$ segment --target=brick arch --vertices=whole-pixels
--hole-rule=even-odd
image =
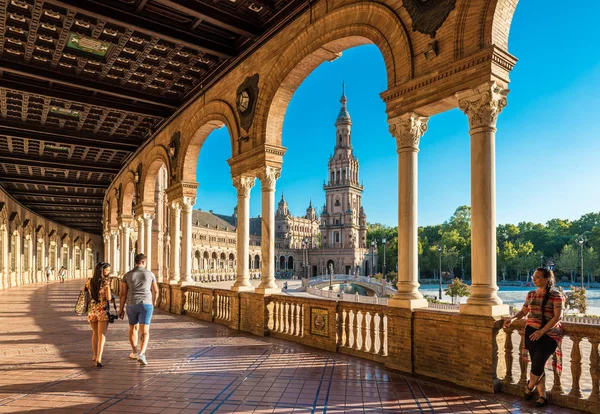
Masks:
[[[237,149],[235,145],[240,135],[237,119],[231,106],[226,102],[219,100],[213,100],[204,105],[200,106],[194,115],[181,132],[181,142],[179,152],[179,159],[177,169],[177,178],[185,182],[196,182],[196,168],[201,148],[209,134],[214,130],[223,126],[227,127],[230,138],[230,143],[232,150],[232,156],[237,155]]]
[[[455,51],[454,55],[455,59],[459,59],[491,45],[495,45],[508,52],[508,39],[513,16],[517,5],[517,1],[511,0],[491,0],[484,2],[474,2],[464,1],[457,5],[457,13],[455,27]]]
[[[120,207],[121,215],[132,215],[132,204],[135,193],[135,184],[133,174],[133,172],[129,171],[125,174],[125,179],[123,180],[120,197]]]
[[[167,150],[164,146],[160,145],[154,147],[148,154],[143,157],[148,161],[144,161],[142,168],[142,176],[140,179],[141,190],[140,192],[142,200],[140,201],[150,202],[154,202],[155,184],[158,173],[163,164],[169,171],[170,161],[168,155]]]
[[[105,219],[107,230],[109,230],[110,226],[118,226],[117,220],[118,214],[118,202],[115,196],[108,198],[107,204],[105,212],[109,215]]]
[[[412,48],[409,35],[403,23],[397,15],[387,7],[377,3],[366,2],[338,8],[305,28],[296,38],[280,55],[289,59],[281,59],[272,69],[266,79],[257,106],[256,134],[260,143],[264,142],[281,145],[281,134],[285,112],[293,94],[298,87],[310,73],[326,60],[331,58],[331,52],[336,53],[352,47],[367,44],[375,44],[382,54],[386,68],[388,88],[411,79],[414,72],[412,57]]]

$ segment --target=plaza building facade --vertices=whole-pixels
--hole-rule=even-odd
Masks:
[[[371,262],[378,257],[367,245],[367,219],[362,203],[363,186],[359,182],[359,163],[353,152],[351,141],[352,122],[347,107],[347,99],[344,91],[340,100],[341,107],[335,123],[336,134],[334,151],[328,162],[328,180],[323,186],[326,200],[320,217],[310,200],[304,216],[293,216],[283,194],[275,212],[275,250],[274,263],[277,278],[287,278],[310,277],[332,272],[339,274],[368,275],[372,270]],[[210,211],[194,210],[192,214],[192,264],[193,280],[201,282],[234,280],[236,265],[236,233],[238,218],[236,206],[232,215],[217,214]],[[251,279],[259,278],[262,258],[261,249],[261,218],[250,218],[249,227],[250,238],[248,262]]]

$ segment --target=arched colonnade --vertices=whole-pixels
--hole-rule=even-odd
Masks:
[[[347,48],[364,44],[376,44],[384,59],[388,86],[381,96],[386,105],[390,133],[396,141],[398,158],[398,293],[389,305],[413,309],[427,304],[418,290],[417,176],[419,142],[426,134],[429,116],[457,107],[463,111],[470,126],[471,148],[471,166],[473,265],[472,295],[460,311],[467,313],[489,315],[507,312],[496,292],[495,144],[496,120],[505,105],[510,72],[516,61],[508,52],[508,34],[516,3],[511,0],[451,0],[425,3],[414,0],[405,0],[402,8],[392,0],[377,2],[339,1],[319,2],[263,44],[176,116],[151,140],[135,154],[113,183],[105,199],[106,256],[118,261],[117,246],[128,248],[128,230],[135,219],[143,230],[142,245],[155,264],[153,252],[159,247],[148,242],[160,230],[168,261],[157,268],[163,280],[182,285],[193,283],[192,208],[196,200],[196,166],[203,143],[212,130],[225,126],[229,132],[232,157],[228,161],[238,197],[238,217],[234,290],[253,290],[249,280],[249,199],[257,178],[261,183],[262,216],[261,257],[275,258],[274,226],[275,186],[283,164],[282,126],[287,107],[294,92],[310,72],[323,62],[337,58]],[[278,291],[275,281],[275,260],[261,261],[261,284],[255,291],[266,294]],[[156,199],[156,179],[162,165],[164,173],[164,200]],[[155,225],[159,203],[164,207],[160,226]],[[131,211],[132,199],[136,207]]]

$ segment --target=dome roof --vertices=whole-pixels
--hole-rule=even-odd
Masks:
[[[351,123],[351,119],[348,111],[346,106],[347,100],[345,94],[345,85],[343,82],[343,89],[342,96],[340,100],[340,102],[342,105],[338,114],[338,116],[336,120],[336,125],[340,124],[341,123]]]

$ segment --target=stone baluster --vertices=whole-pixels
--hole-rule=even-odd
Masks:
[[[385,327],[384,323],[385,319],[385,316],[383,313],[379,314],[379,318],[377,330],[378,339],[379,343],[379,347],[377,353],[379,355],[385,355]]]
[[[564,390],[562,384],[561,376],[558,372],[554,371],[553,372],[553,385],[551,391],[554,396],[560,395],[564,395]],[[557,358],[555,354],[552,355],[553,360],[554,362]]]
[[[506,371],[506,375],[503,381],[508,384],[512,384],[513,380],[513,375],[512,371],[513,365],[513,350],[512,335],[514,331],[511,329],[505,329],[505,355]]]
[[[368,351],[371,353],[375,353],[376,345],[376,334],[375,319],[376,313],[374,312],[370,312],[369,315],[370,316],[369,321],[369,327],[368,331],[369,331],[368,335],[369,339],[369,347]]]
[[[600,401],[600,362],[599,349],[600,339],[596,338],[589,339],[591,344],[590,361],[590,374],[592,381],[592,390],[590,395],[589,400],[597,402]]]
[[[528,362],[521,357],[519,358],[520,374],[519,385],[524,388],[528,383],[529,379],[528,378]],[[525,335],[523,330],[519,329],[519,334],[521,338],[519,348],[519,354],[520,356],[524,346]]]
[[[420,139],[427,129],[428,118],[420,116],[415,113],[408,113],[398,118],[390,121],[389,131],[396,138],[398,159],[398,272],[397,293],[388,302],[388,306],[400,307],[412,309],[429,306],[427,302],[419,291],[418,272],[418,156]]]
[[[471,140],[471,208],[472,224],[471,228],[472,238],[472,277],[471,294],[466,303],[460,306],[461,313],[490,316],[507,315],[509,311],[508,306],[503,304],[497,293],[498,287],[496,281],[497,268],[496,263],[496,192],[495,139],[497,118],[507,102],[506,97],[508,91],[498,86],[494,80],[475,88],[457,94],[460,109],[468,116]]]
[[[365,327],[365,322],[363,314],[360,310],[355,313],[356,328],[356,332],[355,349],[360,352],[364,347],[365,337],[364,339]]]
[[[341,347],[347,347],[348,341],[348,314],[346,310],[342,309],[341,311],[340,309],[340,316],[341,322],[340,320],[341,328],[341,333],[339,338]]]
[[[581,389],[580,379],[582,372],[582,356],[580,348],[580,343],[582,338],[575,336],[570,336],[573,343],[570,364],[571,362],[572,385],[571,390],[568,395],[578,399],[581,399],[583,396]]]

